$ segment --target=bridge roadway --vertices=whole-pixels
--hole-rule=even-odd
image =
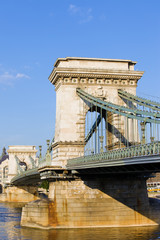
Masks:
[[[54,181],[57,179],[71,179],[75,178],[80,175],[97,174],[120,174],[131,173],[136,174],[143,173],[148,177],[151,173],[155,173],[160,171],[160,142],[152,142],[154,143],[147,144],[128,147],[110,151],[93,155],[85,156],[73,159],[69,159],[67,165],[65,169],[55,167],[50,164],[44,162],[37,167],[24,172],[16,176],[12,179],[11,184],[16,185],[34,185],[46,179],[50,181]]]

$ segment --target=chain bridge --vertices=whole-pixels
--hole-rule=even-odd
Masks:
[[[56,95],[56,116],[55,135],[51,143],[47,142],[48,148],[45,157],[41,157],[41,148],[38,162],[36,165],[32,163],[31,169],[22,169],[17,160],[14,162],[17,166],[17,174],[11,180],[11,184],[16,186],[27,185],[34,185],[46,180],[49,182],[49,198],[53,200],[55,206],[53,215],[59,216],[54,218],[54,223],[49,223],[53,226],[71,227],[90,226],[116,226],[137,225],[151,225],[157,223],[158,219],[153,219],[150,213],[146,185],[146,181],[153,173],[160,172],[160,141],[159,137],[160,111],[160,103],[137,96],[136,91],[138,80],[143,76],[143,72],[134,70],[135,62],[128,60],[94,59],[85,58],[61,58],[56,61],[53,71],[49,77],[50,82],[55,85]],[[22,221],[22,225],[29,226],[28,208],[26,208]],[[124,217],[121,212],[126,212],[126,207],[128,212]],[[98,210],[104,215],[101,219]],[[41,224],[36,218],[36,224]],[[79,220],[77,216],[81,216]]]
[[[88,174],[97,173],[101,174],[108,173],[136,173],[143,172],[149,174],[159,172],[160,166],[160,146],[159,135],[160,113],[160,103],[156,102],[136,96],[120,89],[118,89],[118,94],[124,101],[127,101],[127,106],[117,105],[103,100],[87,93],[78,87],[76,90],[77,95],[83,100],[88,108],[88,116],[86,116],[86,132],[84,141],[85,143],[83,156],[79,156],[75,158],[69,159],[68,158],[66,167],[54,166],[51,157],[52,145],[55,142],[48,143],[48,149],[45,157],[42,159],[41,153],[37,167],[31,157],[32,162],[32,168],[28,170],[25,169],[20,166],[17,156],[15,155],[18,171],[18,175],[12,179],[11,183],[16,184],[28,185],[36,183],[43,179],[62,178],[67,176],[66,173],[68,173],[68,178],[70,178],[76,174]],[[116,115],[117,119],[116,123],[118,127],[114,127],[109,121],[108,117],[112,112],[112,119]],[[112,134],[112,145],[108,150],[107,141],[107,135]],[[125,134],[120,127],[122,116],[126,124]],[[115,143],[114,139],[115,137],[117,140]],[[132,135],[132,139],[128,137]],[[129,124],[132,126],[129,128]]]

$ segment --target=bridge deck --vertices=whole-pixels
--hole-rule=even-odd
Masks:
[[[13,179],[12,177],[11,184],[18,185],[33,185],[38,183],[36,182],[40,182],[40,175],[38,171],[38,168],[35,168],[28,170],[18,175],[16,175]]]
[[[82,170],[80,171],[90,169],[91,172],[95,171],[95,169],[99,169],[96,171],[100,171],[111,172],[127,172],[129,171],[134,172],[145,171],[149,172],[156,171],[160,171],[160,142],[155,142],[153,143],[141,145],[133,146],[126,148],[114,150],[98,154],[86,156],[81,157],[68,160],[67,169],[70,170]]]
[[[124,173],[122,174],[129,173],[133,173],[138,175],[138,173],[150,174],[151,173],[160,172],[160,142],[152,142],[154,143],[147,144],[128,147],[121,149],[114,150],[98,154],[90,155],[72,159],[69,159],[67,165],[64,169],[49,165],[46,160],[46,165],[43,161],[43,167],[41,166],[24,172],[16,176],[12,179],[11,183],[15,185],[26,185],[35,184],[45,179],[48,179],[52,181],[68,179],[71,179],[78,174],[109,174],[113,173],[115,174]]]
[[[149,156],[144,156],[138,157],[128,158],[113,160],[109,160],[105,159],[97,161],[92,162],[86,161],[84,156],[83,163],[79,164],[75,160],[75,164],[69,165],[68,163],[67,168],[69,170],[76,170],[80,173],[91,173],[89,174],[96,173],[126,173],[130,172],[135,173],[142,172],[146,173],[159,172],[160,170],[160,154],[155,154],[157,155]]]

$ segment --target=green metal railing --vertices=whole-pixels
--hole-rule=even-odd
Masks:
[[[41,168],[46,166],[50,166],[51,164],[51,157],[50,153],[47,153],[44,158],[40,159],[39,160],[38,164],[38,168]]]
[[[51,153],[50,140],[47,140],[47,147],[48,145],[47,151],[44,158],[41,157],[41,152],[40,155],[38,164],[38,168],[41,168],[46,166],[50,166],[51,164]]]
[[[69,159],[67,164],[67,168],[72,167],[70,166],[85,164],[85,163],[102,162],[107,160],[109,161],[122,159],[129,158],[137,157],[142,156],[150,156],[158,154],[160,154],[160,142],[158,141],[159,142],[148,143],[150,144],[137,145],[119,149],[112,150],[105,152],[102,153],[85,156],[72,159]]]

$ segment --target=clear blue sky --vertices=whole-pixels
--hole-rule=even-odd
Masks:
[[[0,150],[3,146],[14,145],[45,145],[45,140],[54,136],[55,114],[55,97],[54,86],[49,82],[48,77],[53,69],[53,65],[57,58],[70,56],[73,57],[84,57],[126,59],[137,61],[136,70],[145,70],[144,76],[139,82],[137,92],[152,95],[159,97],[160,87],[160,0],[136,0],[132,1],[124,0],[61,0],[57,1],[51,0],[0,0],[0,99],[1,113],[0,136]]]

